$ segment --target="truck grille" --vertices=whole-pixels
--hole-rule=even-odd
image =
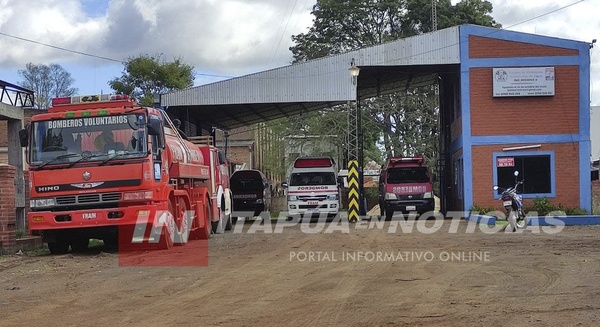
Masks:
[[[118,201],[122,198],[120,193],[102,193],[100,194],[90,194],[70,196],[60,196],[55,198],[56,204],[59,205],[70,205],[87,204],[109,202],[113,202]]]
[[[298,196],[298,199],[302,201],[323,201],[327,198],[326,195],[317,195],[315,196]]]
[[[327,209],[327,205],[298,205],[299,209]]]
[[[413,194],[409,195],[397,195],[397,199],[400,200],[416,200],[421,199],[423,198],[423,194]]]

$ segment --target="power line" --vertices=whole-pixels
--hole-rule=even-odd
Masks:
[[[530,21],[537,19],[567,8],[577,4],[586,1],[584,0],[580,0],[575,2],[545,13],[539,15],[534,17],[515,24],[514,24],[502,29],[506,29],[511,28],[518,25],[523,24]]]
[[[118,60],[111,58],[87,53],[69,49],[49,44],[17,36],[11,35],[0,31],[0,35],[4,35],[5,36],[23,41],[32,43],[64,51],[82,55],[114,62],[123,63],[123,61],[122,60]]]
[[[4,36],[16,39],[23,41],[40,45],[52,48],[63,51],[95,58],[125,64],[124,61],[102,56],[87,53],[70,49],[49,44],[17,36],[1,32],[0,31],[0,35],[4,35]],[[228,76],[212,74],[200,73],[196,73],[196,75],[211,77],[226,78],[233,78],[232,76]]]

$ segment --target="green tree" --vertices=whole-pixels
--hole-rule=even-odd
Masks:
[[[118,93],[128,94],[137,98],[142,105],[149,106],[153,104],[153,96],[156,94],[161,94],[192,87],[194,82],[193,66],[188,65],[177,59],[171,62],[167,62],[162,59],[162,55],[148,56],[150,55],[141,55],[141,56],[129,58],[124,64],[124,69],[121,77],[109,81],[109,86]]]
[[[290,48],[295,63],[306,61],[395,40],[431,31],[432,27],[431,14],[432,4],[430,0],[318,0],[313,9],[314,23],[307,33],[292,36],[295,45]],[[422,155],[429,159],[429,164],[433,164],[438,155],[438,143],[436,95],[433,87],[422,87],[372,99],[360,99],[364,114],[363,121],[365,164],[368,159],[382,161],[383,155],[377,156],[377,146],[383,149],[384,156],[397,155]],[[449,0],[436,0],[438,27],[441,29],[459,24],[468,23],[494,27],[500,27],[489,14],[492,12],[492,4],[487,1],[477,0],[464,0],[453,6]],[[317,122],[328,121],[324,116],[331,114],[326,111],[311,113]],[[310,130],[314,133],[328,131],[320,129],[318,125],[311,125]],[[348,130],[347,126],[336,126],[341,131]],[[347,123],[347,119],[340,119],[340,124]]]
[[[72,96],[79,90],[70,86],[75,82],[70,73],[66,71],[63,67],[57,64],[50,64],[50,65],[27,63],[25,70],[19,70],[18,73],[24,80],[19,83],[23,87],[34,91],[34,108],[39,109],[46,109],[51,106],[52,98],[67,96]]]

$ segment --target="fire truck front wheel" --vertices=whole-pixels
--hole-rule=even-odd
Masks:
[[[175,212],[173,206],[173,202],[169,201],[168,208],[169,214],[165,215],[166,221],[162,222],[160,227],[157,228],[160,229],[153,232],[158,235],[159,239],[158,244],[158,248],[164,250],[168,249],[172,247],[174,243],[176,225],[173,213]]]
[[[69,244],[66,240],[62,239],[58,240],[58,238],[56,241],[48,243],[48,248],[51,254],[56,255],[64,254],[68,253],[69,248]]]
[[[181,197],[179,197],[178,202],[178,209],[174,212],[172,212],[177,227],[174,233],[174,245],[183,245],[187,243],[189,238],[190,229],[192,224],[191,217],[187,214],[188,208],[186,201]],[[171,204],[168,209],[173,209]]]
[[[84,252],[88,249],[89,243],[89,238],[85,236],[78,236],[72,238],[70,243],[72,251],[75,252],[79,253]]]

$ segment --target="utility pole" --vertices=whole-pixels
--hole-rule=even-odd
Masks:
[[[356,99],[354,108],[349,108],[348,117],[348,124],[349,128],[348,135],[348,181],[349,189],[348,200],[349,204],[348,211],[348,216],[349,222],[355,223],[360,220],[361,210],[362,204],[364,197],[362,193],[362,170],[361,166],[362,158],[362,127],[357,80],[360,70],[355,64],[354,58],[352,58],[351,65],[349,70],[352,78],[353,91],[355,92]]]
[[[431,14],[432,24],[432,31],[437,31],[437,0],[432,0],[432,10]]]

